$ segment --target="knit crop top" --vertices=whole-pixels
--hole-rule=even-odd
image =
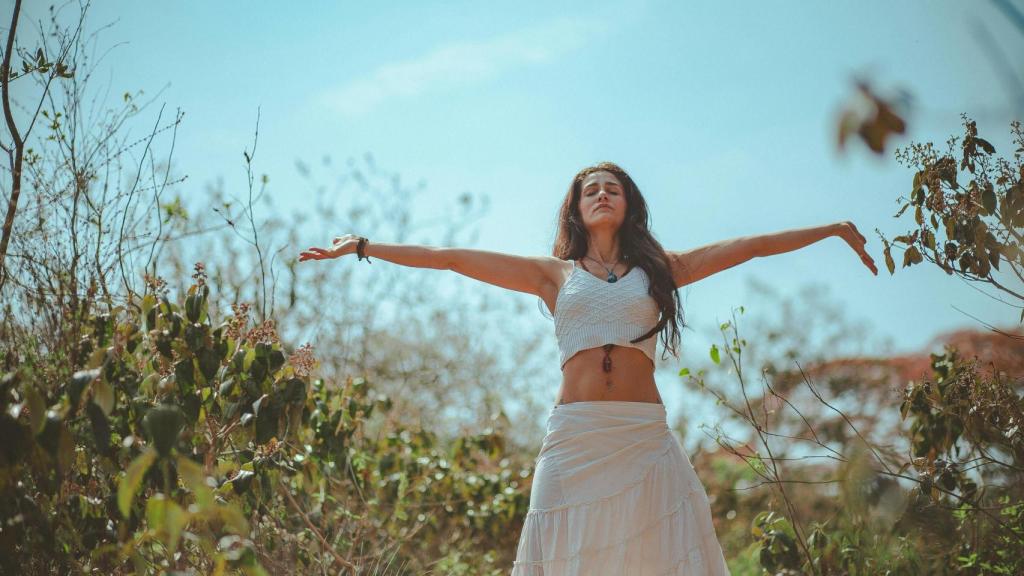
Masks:
[[[560,289],[556,299],[554,313],[555,333],[560,352],[560,364],[563,368],[567,361],[579,351],[608,344],[640,348],[654,363],[657,338],[657,333],[637,343],[629,342],[643,335],[657,324],[661,313],[654,299],[648,293],[650,280],[641,266],[635,266],[616,282],[612,283],[599,279],[574,263],[573,270]]]

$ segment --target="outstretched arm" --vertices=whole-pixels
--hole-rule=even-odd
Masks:
[[[863,263],[877,276],[877,269],[872,258],[863,250],[866,240],[850,221],[840,223],[796,229],[761,235],[739,237],[710,244],[686,251],[678,252],[667,251],[672,268],[676,288],[691,283],[747,261],[755,257],[763,257],[793,251],[831,236],[840,236],[858,253]]]
[[[561,260],[548,256],[522,256],[482,250],[371,242],[364,249],[364,255],[406,266],[450,270],[484,282],[508,289],[542,296],[551,286],[556,284],[560,267],[565,264]],[[299,261],[335,258],[356,252],[357,236],[349,234],[335,238],[332,249],[310,248],[300,254]]]

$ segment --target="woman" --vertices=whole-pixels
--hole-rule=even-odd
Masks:
[[[791,251],[833,235],[846,241],[875,275],[878,271],[864,247],[866,241],[851,222],[732,239],[681,252],[665,251],[649,231],[647,204],[630,176],[621,167],[607,161],[583,169],[575,176],[561,207],[553,257],[525,257],[478,250],[372,243],[351,234],[336,238],[331,249],[311,248],[300,255],[299,261],[332,258],[356,252],[361,260],[373,256],[402,265],[449,270],[508,289],[537,295],[553,315],[563,377],[556,405],[551,409],[531,488],[530,506],[519,540],[512,576],[621,575],[654,576],[728,574],[712,522],[708,498],[678,440],[667,426],[665,409],[653,378],[656,340],[661,333],[664,351],[676,353],[682,316],[677,289],[753,258]]]

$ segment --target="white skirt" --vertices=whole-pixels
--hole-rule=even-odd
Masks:
[[[520,537],[511,576],[614,576],[727,575],[728,571],[713,525],[707,495],[679,441],[668,427],[663,403],[620,401],[585,401],[553,406],[534,472],[529,508]]]

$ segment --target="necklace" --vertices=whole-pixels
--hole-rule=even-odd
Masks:
[[[615,283],[619,278],[614,274],[613,269],[609,269],[605,266],[603,262],[598,261],[591,257],[585,256],[593,261],[598,263],[605,268],[608,274],[606,280],[610,283]],[[618,260],[612,265],[618,264],[619,262]]]

